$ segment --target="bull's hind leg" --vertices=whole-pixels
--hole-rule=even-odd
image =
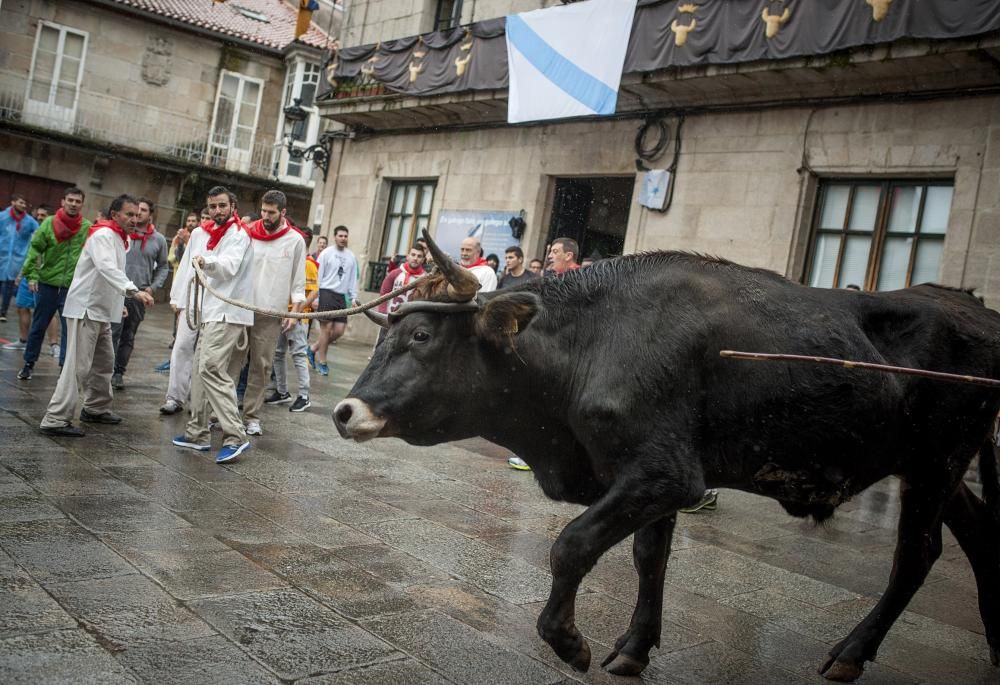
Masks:
[[[956,482],[941,483],[939,479],[923,477],[916,483],[904,481],[901,486],[901,507],[895,556],[889,583],[881,599],[864,620],[843,640],[830,651],[828,659],[820,669],[820,673],[830,680],[852,682],[862,674],[865,662],[875,659],[878,648],[890,628],[923,583],[933,564],[941,554],[941,525],[944,508]]]
[[[616,675],[638,675],[649,663],[648,653],[653,646],[660,647],[664,581],[670,546],[676,521],[675,513],[647,525],[635,532],[633,546],[633,559],[639,578],[638,600],[627,631],[618,638],[612,651],[602,663],[606,670]]]
[[[983,501],[976,497],[963,482],[947,505],[944,515],[944,521],[958,541],[970,562],[976,579],[980,611],[984,625],[992,663],[1000,667],[1000,545],[998,531],[990,513]]]

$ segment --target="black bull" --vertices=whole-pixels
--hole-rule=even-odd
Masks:
[[[928,285],[882,294],[806,288],[770,272],[682,253],[654,253],[616,259],[558,278],[540,279],[510,291],[481,296],[480,307],[421,303],[393,321],[388,336],[333,417],[342,435],[359,440],[393,436],[424,446],[479,435],[510,449],[530,463],[542,491],[551,498],[589,506],[560,533],[551,550],[552,593],[536,624],[540,635],[563,660],[584,671],[589,667],[590,648],[574,624],[575,595],[583,578],[609,548],[634,533],[634,561],[640,577],[638,601],[629,626],[603,665],[615,674],[638,674],[660,639],[664,575],[678,509],[697,502],[707,487],[735,488],[777,499],[792,515],[827,519],[839,504],[891,473],[901,478],[901,506],[896,553],[888,586],[874,610],[832,651],[820,670],[831,680],[857,679],[940,555],[942,522],[952,531],[973,566],[992,663],[1000,658],[1000,521],[995,460],[987,438],[1000,404],[998,390],[911,377],[799,364],[761,364],[719,358],[723,348],[837,357],[995,378],[1000,370],[1000,316],[966,292]],[[965,486],[962,476],[980,449],[985,503]]]

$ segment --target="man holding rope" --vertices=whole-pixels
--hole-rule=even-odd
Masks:
[[[192,417],[186,426],[184,434],[173,439],[173,445],[203,451],[210,450],[209,415],[215,413],[223,433],[223,446],[216,456],[216,463],[231,462],[251,446],[239,414],[234,378],[238,378],[245,356],[248,328],[254,325],[253,311],[225,303],[210,292],[205,291],[201,302],[194,302],[189,317],[201,310],[196,322],[199,328],[192,373]],[[204,272],[208,286],[228,298],[245,301],[253,301],[253,245],[249,234],[237,213],[235,195],[221,185],[209,189],[207,202],[211,220],[194,231],[189,242],[185,258]]]
[[[283,192],[271,189],[261,198],[261,218],[250,225],[250,234],[253,240],[254,302],[257,307],[284,312],[291,301],[293,312],[301,312],[305,302],[305,268],[306,246],[302,235],[289,224],[285,217],[287,200]],[[294,336],[298,345],[304,347],[305,326],[300,326],[294,318],[283,319],[257,315],[249,336],[249,370],[247,390],[244,399],[244,414],[247,435],[261,435],[260,413],[271,374],[276,345],[282,335]]]

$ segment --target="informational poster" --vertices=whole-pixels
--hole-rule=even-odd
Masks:
[[[458,261],[460,244],[466,237],[475,237],[481,242],[484,256],[495,254],[499,257],[501,266],[504,262],[504,252],[508,247],[520,245],[520,241],[514,238],[509,222],[514,217],[519,216],[519,210],[505,211],[465,210],[440,210],[436,228],[433,237],[442,250]]]

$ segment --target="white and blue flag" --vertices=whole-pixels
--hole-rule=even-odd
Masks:
[[[637,0],[588,0],[582,2],[507,16],[506,28],[509,74],[508,123],[593,115],[609,115],[615,112],[619,87]]]

